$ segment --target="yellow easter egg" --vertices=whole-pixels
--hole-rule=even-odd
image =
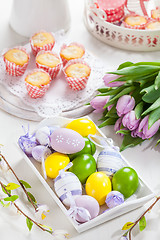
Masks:
[[[60,170],[66,167],[67,165],[70,161],[69,157],[67,155],[60,153],[56,152],[52,154],[47,157],[45,161],[45,168],[47,176],[51,178],[56,178],[58,175]]]
[[[110,179],[109,178],[105,173],[101,172],[95,172],[88,177],[85,188],[87,195],[89,195],[93,197],[97,200],[100,205],[103,205],[105,202],[106,197],[109,192],[111,192],[112,188]]]
[[[83,136],[83,137],[87,137],[89,134],[93,134],[93,136],[96,132],[96,127],[94,123],[90,120],[86,118],[80,118],[82,119],[77,119],[72,121],[68,124],[66,128],[72,129],[73,130],[77,132]]]

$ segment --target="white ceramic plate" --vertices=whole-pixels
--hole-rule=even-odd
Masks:
[[[45,180],[43,177],[42,169],[41,164],[36,161],[32,158],[28,158],[23,152],[22,150],[21,150],[24,156],[24,158],[29,165],[38,177],[44,186],[48,191],[58,205],[71,222],[75,228],[79,233],[87,230],[100,224],[110,220],[121,215],[137,208],[143,205],[154,197],[154,193],[152,191],[146,184],[139,175],[139,183],[140,181],[139,187],[135,193],[122,204],[118,206],[103,213],[103,211],[107,209],[106,205],[101,206],[100,213],[97,217],[93,219],[88,222],[82,224],[78,224],[73,221],[67,214],[67,210],[66,208],[62,203],[57,196],[54,191],[54,184],[53,180],[49,179]],[[41,127],[46,126],[51,126],[58,125],[61,127],[65,127],[68,123],[72,121],[73,119],[66,118],[62,117],[54,117],[56,118],[52,118],[46,119],[39,123],[36,129],[34,130],[36,130]],[[106,136],[100,131],[98,127],[97,128],[97,132],[96,134],[106,138]],[[95,158],[96,160],[96,157],[102,149],[103,148],[97,147],[96,149]],[[126,164],[126,166],[130,166],[130,164],[123,158]]]

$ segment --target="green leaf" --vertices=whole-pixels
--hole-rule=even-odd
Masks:
[[[138,137],[136,138],[134,138],[130,135],[124,135],[123,141],[121,147],[120,146],[120,151],[122,151],[128,148],[129,147],[133,147],[143,142],[144,140]]]
[[[107,125],[114,125],[117,119],[113,118],[107,118],[104,122],[99,125],[98,127],[101,128]]]
[[[156,121],[160,119],[160,107],[158,107],[158,108],[151,112],[149,116],[148,124],[148,128],[150,128]]]
[[[100,88],[97,90],[101,93],[105,93],[109,91],[108,90],[111,88],[107,87],[103,87],[105,88]]]
[[[13,202],[20,197],[17,195],[12,195],[12,196],[4,198],[4,201],[9,201]]]
[[[8,193],[11,194],[11,190],[7,190],[7,192],[6,191],[4,188],[1,186],[3,192],[8,195]],[[3,186],[6,187],[6,185]],[[7,193],[7,192],[9,192]]]
[[[33,223],[27,216],[26,218],[26,223],[29,230],[30,231],[31,231],[33,224]]]
[[[146,111],[141,114],[144,115],[145,115],[152,111],[156,109],[160,106],[160,96]]]
[[[135,66],[142,65],[149,65],[160,66],[160,62],[140,62],[132,64]]]
[[[160,72],[159,72],[155,80],[155,89],[156,91],[159,87],[160,89]]]
[[[122,230],[127,230],[131,228],[135,223],[133,222],[127,222],[122,228]]]
[[[145,229],[146,225],[146,220],[144,215],[139,222],[139,230],[142,231]]]
[[[118,133],[122,133],[122,134],[126,135],[130,134],[130,130],[120,130],[115,133],[117,134]]]
[[[30,184],[23,180],[20,180],[20,181],[24,186],[26,188],[31,188]]]
[[[35,198],[32,193],[28,192],[27,193],[31,199],[32,201],[32,202],[37,203],[36,199]],[[30,199],[28,197],[28,201],[31,202]]]
[[[115,100],[116,100],[122,96],[127,94],[133,91],[136,87],[134,86],[130,86],[132,87],[128,87],[124,89],[114,97],[110,100],[108,102],[104,107],[105,108],[109,106],[115,102]]]
[[[137,66],[132,66],[124,68],[120,70],[118,70],[114,72],[108,72],[111,74],[123,75],[128,76],[141,76],[150,74],[160,71],[160,66],[148,65],[139,65]]]
[[[135,108],[135,114],[137,119],[139,119],[140,118],[143,111],[143,107],[144,103],[142,101],[138,104],[137,105]]]
[[[129,61],[125,62],[119,65],[118,69],[116,70],[120,70],[126,67],[128,67],[132,65],[133,65],[133,63]]]
[[[156,147],[160,142],[160,138],[157,142]]]
[[[46,229],[50,229],[48,230],[52,231],[52,228],[48,226],[40,224],[39,223],[40,226]]]
[[[145,92],[144,91],[146,92],[142,98],[143,101],[147,103],[154,103],[160,96],[160,88],[159,88],[156,90],[154,85],[151,85],[151,86],[142,90],[141,93]]]
[[[8,183],[6,187],[5,187],[7,191],[10,190],[14,190],[20,187],[20,185],[13,183]]]
[[[96,96],[108,96],[115,95],[127,87],[125,86],[119,86],[121,87],[111,88],[109,89],[111,90],[107,90],[109,91],[104,94],[99,94]]]
[[[8,208],[10,206],[10,202],[9,201],[6,205],[1,199],[0,203],[1,203],[3,207]]]

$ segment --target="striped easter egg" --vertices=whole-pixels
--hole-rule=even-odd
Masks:
[[[127,166],[126,165],[119,151],[117,151],[113,148],[109,146],[107,146],[104,150],[99,153],[97,160],[97,171],[100,172],[104,172],[108,177],[113,176],[114,173],[125,166]]]
[[[55,191],[59,198],[63,203],[64,205],[69,206],[71,204],[67,194],[69,191],[75,200],[76,196],[82,195],[82,187],[81,183],[78,178],[74,173],[70,172],[65,172],[61,175],[58,175],[57,178],[54,179],[54,185]]]

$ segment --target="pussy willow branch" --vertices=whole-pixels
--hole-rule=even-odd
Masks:
[[[30,201],[30,202],[34,208],[36,212],[37,210],[37,205],[36,205],[28,194],[25,187],[24,186],[20,181],[16,174],[8,162],[4,156],[0,153],[0,157],[2,157],[5,162],[10,170],[11,170],[13,174],[19,183],[27,197]]]
[[[42,230],[48,232],[52,234],[53,232],[46,229],[42,227],[40,223],[38,223],[31,218],[22,211],[14,201],[13,203],[14,205],[19,212],[31,221],[38,227]],[[0,180],[0,184],[5,191],[10,198],[12,196],[7,190],[2,182]]]
[[[160,199],[160,196],[156,198],[156,199],[144,213],[138,218],[134,224],[129,230],[128,233],[129,231],[129,240],[131,240],[131,232],[133,229],[138,223],[145,215],[148,211],[149,212]]]

